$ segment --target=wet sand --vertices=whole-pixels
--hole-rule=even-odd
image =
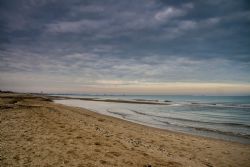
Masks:
[[[190,166],[194,167],[231,166],[250,166],[250,145],[235,143],[172,132],[144,126],[111,117],[98,114],[81,108],[71,107],[53,103],[49,97],[42,97],[37,95],[1,93],[0,96],[0,166],[75,166],[79,167],[106,166],[138,166],[142,167],[147,166],[156,167],[160,166],[177,167],[185,167]]]

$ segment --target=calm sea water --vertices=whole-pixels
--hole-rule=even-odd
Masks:
[[[67,105],[81,107],[103,114],[112,116],[149,126],[181,132],[197,135],[233,141],[250,144],[250,96],[157,96],[155,95],[151,96],[147,95],[139,96],[131,95],[133,96],[94,96],[72,95],[67,95],[73,97],[91,97],[101,99],[110,99],[133,100],[140,100],[157,101],[161,103],[166,103],[170,105],[166,105],[138,104],[122,103],[102,102],[96,101],[72,100],[56,100],[55,102]]]

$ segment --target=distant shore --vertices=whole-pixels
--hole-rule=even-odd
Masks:
[[[1,145],[0,154],[0,166],[100,166],[168,166],[172,167],[187,166],[211,167],[212,166],[250,166],[250,145],[235,143],[178,133],[152,128],[111,117],[98,114],[81,108],[71,107],[53,103],[53,100],[59,97],[28,94],[17,94],[8,92],[6,93],[0,93],[0,114],[1,122],[0,127],[1,131],[0,140]],[[147,102],[138,100],[134,102],[144,104]],[[83,99],[86,100],[99,100],[97,99]],[[117,102],[115,99],[108,102]],[[146,101],[154,104],[159,102],[154,102]]]
[[[114,99],[107,99],[93,98],[89,97],[91,98],[74,97],[60,96],[50,96],[48,97],[54,100],[71,99],[75,100],[79,100],[96,101],[108,102],[121,103],[126,103],[143,104],[147,104],[164,105],[169,105],[169,102],[172,102],[170,101],[160,102],[156,100],[134,99],[132,100]]]

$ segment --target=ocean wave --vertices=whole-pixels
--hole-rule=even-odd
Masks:
[[[222,131],[217,129],[212,129],[200,127],[189,127],[194,129],[200,131],[212,132],[221,134],[233,136],[237,136],[245,138],[250,139],[250,134],[239,133],[226,131]]]
[[[202,106],[211,107],[217,107],[222,108],[220,107],[227,108],[237,108],[246,109],[250,109],[250,104],[237,104],[229,103],[231,104],[223,103],[207,103],[193,102],[189,102],[188,105]]]
[[[145,113],[134,110],[129,110],[137,114],[150,116],[155,117],[167,119],[176,120],[186,122],[198,123],[205,124],[214,124],[218,125],[231,126],[235,126],[239,127],[250,128],[250,125],[238,123],[226,122],[211,122],[205,121],[193,120],[182,118],[178,118],[163,116],[161,116]]]
[[[189,126],[176,124],[165,121],[162,121],[155,119],[155,121],[158,121],[167,125],[170,125],[182,128],[191,129],[198,131],[206,132],[210,132],[220,134],[232,136],[242,137],[245,138],[250,139],[250,134],[240,133],[225,131],[220,130],[216,129],[209,128],[199,127]]]
[[[131,99],[137,101],[141,101],[148,102],[146,101],[151,102],[159,102],[159,100],[145,99]]]
[[[178,124],[167,121],[163,121],[158,119],[152,119],[156,122],[160,122],[168,126],[170,125],[176,127],[187,129],[191,129],[196,131],[212,133],[225,135],[230,136],[242,137],[243,138],[250,139],[250,134],[239,133],[235,132],[228,131],[224,131],[217,129],[208,128],[202,127],[197,127],[193,126],[183,125]],[[250,128],[250,125],[243,124],[237,123],[232,123],[224,122],[226,123],[207,122],[192,120],[179,118],[167,117],[163,117],[149,114],[140,112],[135,110],[128,110],[133,112],[135,112],[134,113],[146,116],[151,116],[159,118],[165,118],[173,120],[177,120],[184,121],[209,124],[223,125],[230,126],[234,126],[241,127]],[[118,115],[125,119],[129,114],[122,113],[113,111],[110,109],[105,110],[110,113]],[[135,119],[132,121],[134,121],[145,124],[150,124],[147,122],[142,122],[139,120]],[[152,124],[152,123],[153,122],[149,123]],[[154,124],[156,125],[155,122]]]
[[[129,115],[131,114],[117,111],[111,111],[111,109],[106,109],[107,112],[113,114],[118,115],[125,119],[128,115]]]

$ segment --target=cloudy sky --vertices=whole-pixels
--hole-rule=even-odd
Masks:
[[[0,89],[7,90],[30,92],[79,93],[114,93],[137,94],[218,94],[222,95],[231,94],[250,94],[250,5],[248,0],[197,0],[191,1],[185,0],[179,1],[171,0],[58,0],[0,0]]]

